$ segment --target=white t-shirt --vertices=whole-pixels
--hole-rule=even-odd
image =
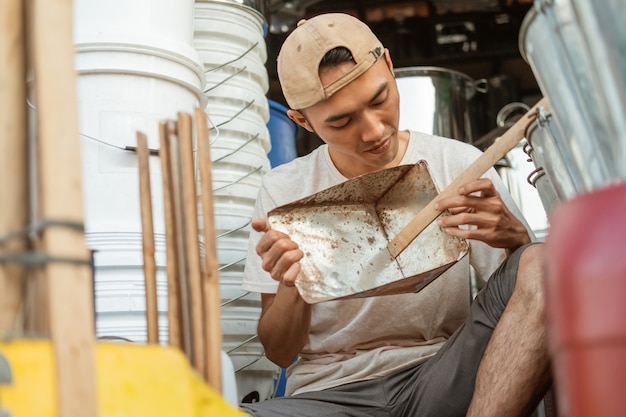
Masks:
[[[417,294],[405,294],[324,302],[312,305],[311,328],[308,341],[296,362],[288,368],[286,395],[310,391],[320,390],[347,383],[379,377],[421,361],[433,355],[461,324],[468,315],[470,300],[470,263],[479,279],[486,280],[505,258],[505,250],[492,248],[480,241],[470,241],[470,253]],[[254,218],[266,218],[268,212],[274,208],[308,196],[348,180],[336,169],[324,144],[311,153],[275,168],[264,176],[255,208]],[[480,151],[467,143],[411,131],[408,147],[400,164],[413,164],[421,160],[427,161],[435,186],[441,191],[472,162],[480,155]],[[255,247],[261,234],[251,230],[243,283],[243,290],[275,294],[279,283],[262,270],[260,257],[256,254]],[[532,238],[532,233],[496,171],[492,169],[485,175],[493,181],[507,206],[526,226]]]

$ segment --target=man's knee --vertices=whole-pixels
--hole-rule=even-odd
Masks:
[[[517,273],[515,291],[529,303],[535,304],[539,307],[543,308],[544,298],[545,271],[544,256],[544,251],[545,245],[542,243],[537,243],[522,248],[523,251],[520,257]]]

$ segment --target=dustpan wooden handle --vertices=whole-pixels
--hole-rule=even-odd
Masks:
[[[468,167],[460,174],[436,197],[419,212],[411,220],[389,243],[387,247],[394,259],[433,221],[442,213],[434,208],[435,203],[441,199],[457,194],[459,188],[468,182],[479,179],[484,173],[507,154],[525,135],[526,128],[535,120],[540,106],[547,112],[549,108],[546,98],[542,98],[522,117]]]

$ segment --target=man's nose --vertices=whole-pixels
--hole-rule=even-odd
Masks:
[[[384,130],[384,124],[378,114],[374,111],[365,111],[362,118],[361,122],[362,132],[361,136],[363,141],[367,142],[380,140],[382,138]]]

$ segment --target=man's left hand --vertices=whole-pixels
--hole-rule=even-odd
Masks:
[[[458,237],[482,241],[493,247],[506,249],[512,251],[526,243],[530,242],[530,238],[526,229],[520,220],[515,217],[504,203],[500,195],[490,179],[483,178],[478,180],[469,182],[460,188],[457,195],[441,199],[435,205],[436,210],[442,211],[447,209],[451,215],[438,217],[437,223],[445,232]]]

